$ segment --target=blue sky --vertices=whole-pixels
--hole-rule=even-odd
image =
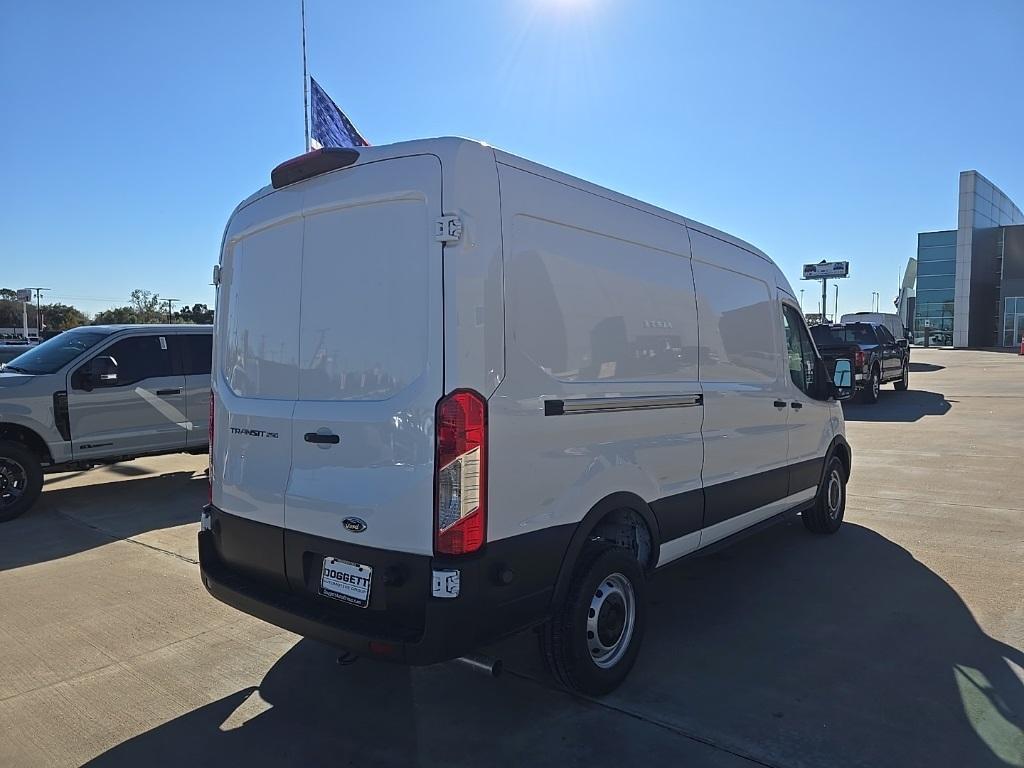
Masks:
[[[518,0],[404,2],[307,1],[309,69],[373,144],[444,134],[474,137],[729,231],[763,248],[780,264],[814,312],[816,284],[799,282],[800,264],[825,258],[850,260],[853,276],[840,286],[840,311],[867,309],[875,290],[889,307],[918,231],[956,227],[957,172],[975,167],[1024,207],[1024,2],[1009,0],[878,2],[667,0]],[[298,0],[149,3],[0,2],[0,149],[4,180],[0,216],[0,287],[50,286],[51,297],[94,311],[123,302],[137,286],[188,301],[213,301],[209,278],[226,218],[238,201],[268,182],[271,167],[304,149]]]

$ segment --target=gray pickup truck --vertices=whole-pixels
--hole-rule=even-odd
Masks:
[[[15,518],[29,509],[41,493],[43,472],[83,469],[148,455],[207,452],[213,326],[175,325],[83,326],[63,333],[24,352],[0,368],[0,522]]]

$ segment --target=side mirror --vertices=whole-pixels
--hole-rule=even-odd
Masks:
[[[112,357],[101,355],[91,360],[79,375],[79,386],[85,391],[90,391],[96,387],[103,387],[116,386],[118,381],[117,363]]]
[[[909,347],[909,343],[908,339],[904,338],[898,338],[897,341],[897,345],[902,348],[905,349]]]
[[[846,359],[839,359],[836,362],[833,374],[832,384],[833,396],[838,400],[846,400],[852,397],[854,393],[852,364],[850,360]]]

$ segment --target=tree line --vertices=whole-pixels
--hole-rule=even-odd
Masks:
[[[179,307],[168,317],[166,306],[157,293],[141,289],[137,289],[131,292],[129,301],[126,305],[113,307],[90,316],[73,306],[61,303],[43,303],[39,309],[44,330],[48,332],[58,332],[83,325],[153,323],[164,323],[169,322],[203,324],[213,323],[214,310],[201,303]],[[23,320],[22,303],[18,301],[16,291],[8,288],[0,288],[0,328],[21,329]],[[36,307],[33,302],[27,306],[28,326],[33,329],[37,327]]]

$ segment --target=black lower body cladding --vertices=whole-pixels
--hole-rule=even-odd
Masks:
[[[199,533],[200,566],[204,585],[213,596],[232,607],[293,632],[343,648],[357,654],[416,665],[436,663],[460,656],[478,647],[541,622],[548,617],[554,586],[573,531],[571,526],[562,526],[488,543],[484,550],[466,558],[448,559],[376,549],[290,531],[228,514],[211,507],[211,529]],[[369,607],[361,608],[318,594],[323,558],[332,557],[373,567]],[[432,597],[432,570],[448,568],[460,570],[460,595],[454,599]]]

